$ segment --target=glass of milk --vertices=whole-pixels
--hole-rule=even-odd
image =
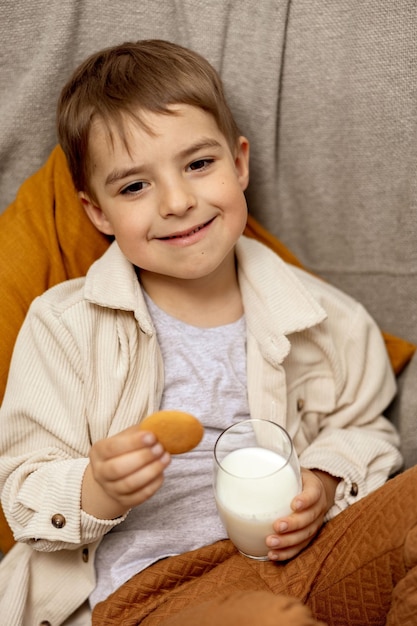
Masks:
[[[224,431],[217,440],[214,449],[214,491],[218,512],[229,537],[241,553],[248,557],[260,560],[267,560],[268,547],[265,542],[267,536],[273,533],[273,523],[278,519],[291,513],[290,502],[301,490],[301,477],[299,463],[290,437],[286,430],[274,422],[261,419],[249,419],[235,424]]]

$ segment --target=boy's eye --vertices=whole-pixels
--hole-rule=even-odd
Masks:
[[[147,183],[146,183],[142,181],[136,181],[134,182],[129,184],[125,187],[119,192],[123,195],[136,194],[140,192],[146,187]]]
[[[189,169],[193,171],[197,171],[205,169],[211,164],[213,163],[214,159],[211,159],[208,158],[204,159],[199,159],[193,162],[189,165]]]

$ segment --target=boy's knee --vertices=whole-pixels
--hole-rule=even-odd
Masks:
[[[323,622],[315,620],[309,608],[304,605],[301,601],[295,598],[282,595],[275,595],[271,592],[265,591],[255,591],[247,592],[243,591],[222,596],[210,601],[184,610],[162,622],[162,626],[200,626],[244,626],[288,626],[325,626]]]

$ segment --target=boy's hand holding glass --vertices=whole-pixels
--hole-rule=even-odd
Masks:
[[[294,557],[311,542],[323,525],[325,515],[334,502],[334,496],[339,479],[320,471],[301,468],[303,491],[292,501],[291,506],[294,512],[290,515],[284,518],[276,520],[273,526],[276,533],[267,537],[266,542],[269,549],[268,558],[272,560],[283,561]]]
[[[338,479],[322,471],[301,469],[289,434],[275,422],[256,419],[250,419],[235,424],[224,431],[217,440],[214,450],[214,489],[218,510],[229,537],[243,554],[256,559],[282,561],[292,558],[307,546],[321,528],[327,511],[333,505]]]
[[[93,444],[90,453],[90,462],[85,471],[82,489],[82,507],[84,511],[99,519],[112,519],[121,516],[131,508],[141,504],[154,495],[163,483],[163,474],[164,470],[170,462],[170,455],[166,452],[153,433],[139,430],[137,426],[133,426],[111,437],[100,440]]]
[[[274,528],[274,521],[291,513],[291,505],[295,498],[301,491],[301,479],[298,459],[289,434],[275,422],[261,419],[248,419],[234,424],[221,433],[214,446],[214,491],[218,511],[229,537],[243,555],[263,561],[268,559],[268,550],[266,539]]]

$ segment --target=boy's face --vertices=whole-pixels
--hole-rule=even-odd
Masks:
[[[247,211],[244,191],[248,183],[249,148],[247,140],[241,137],[234,154],[211,115],[198,108],[187,105],[171,106],[175,114],[162,114],[148,113],[142,116],[150,133],[132,120],[126,120],[126,134],[129,150],[115,130],[112,144],[103,122],[96,119],[91,131],[89,148],[92,167],[90,184],[95,197],[94,201],[82,192],[80,196],[89,217],[101,232],[114,236],[126,257],[141,270],[141,276],[152,281],[152,276],[163,275],[179,280],[199,279],[233,266],[234,246],[246,225]]]

